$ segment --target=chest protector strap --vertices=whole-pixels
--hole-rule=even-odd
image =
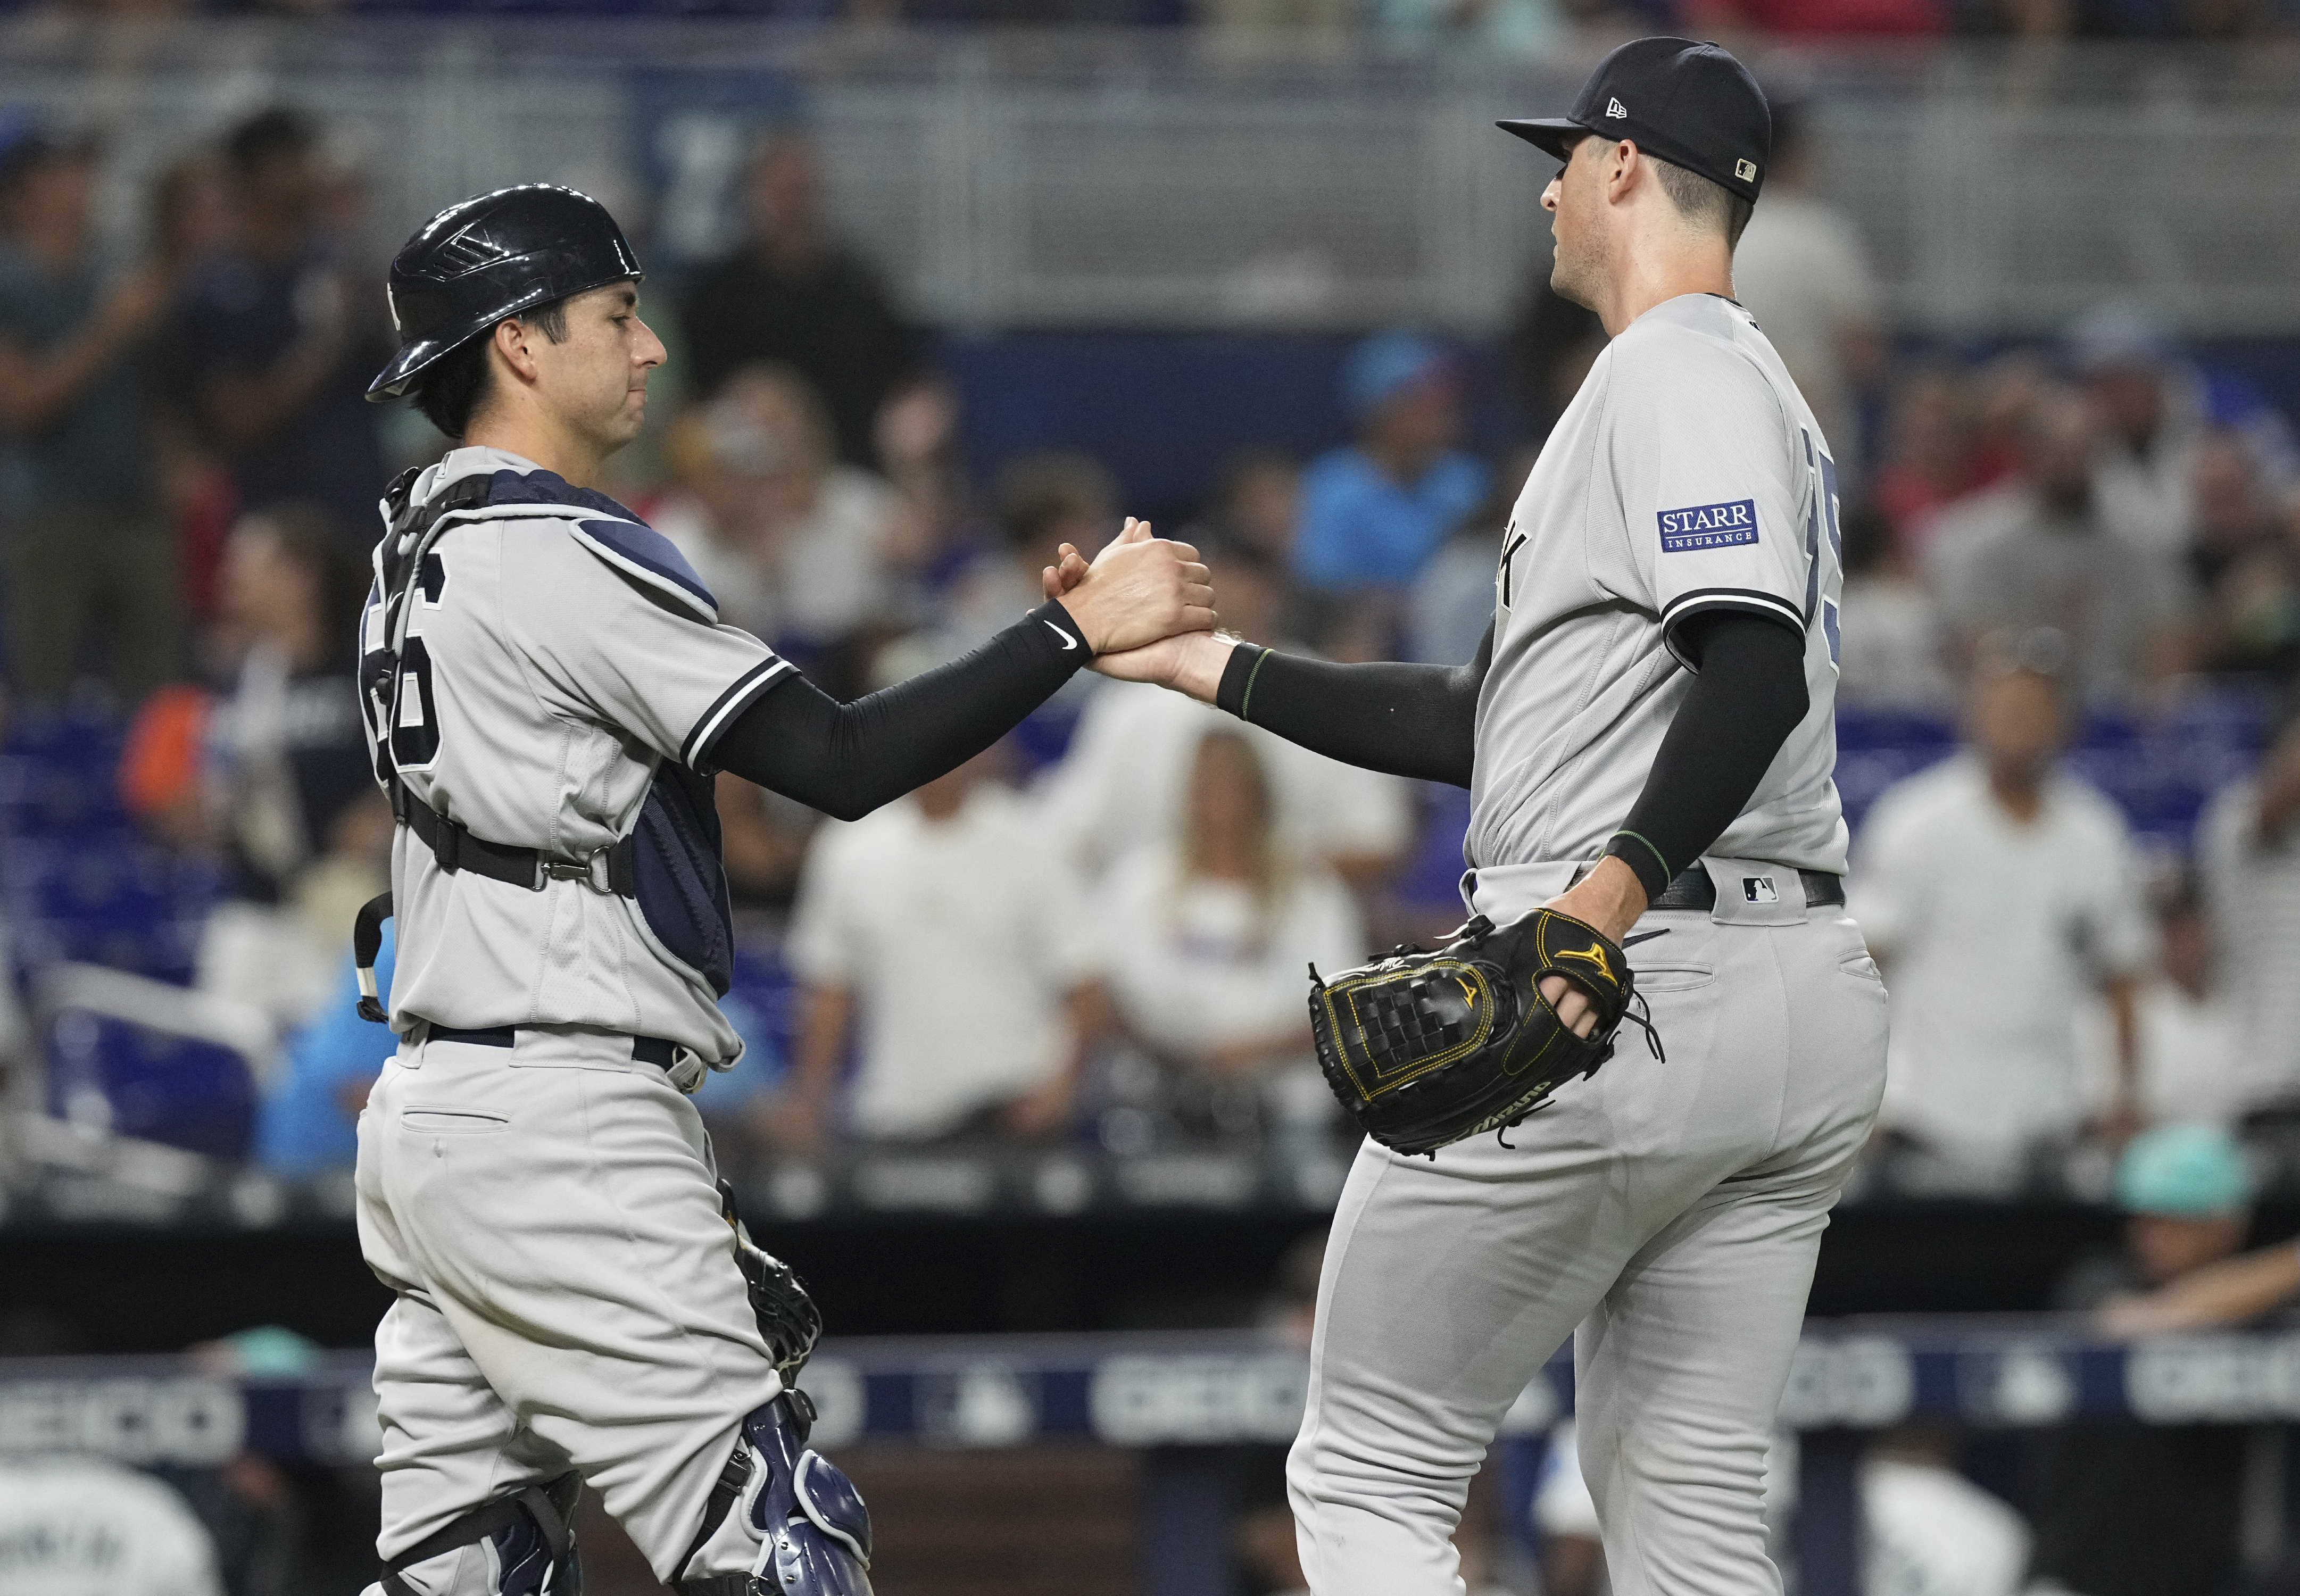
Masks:
[[[638,891],[635,837],[628,837],[581,861],[555,860],[536,849],[488,842],[415,795],[392,769],[388,729],[396,715],[397,662],[405,635],[410,591],[450,515],[488,503],[491,479],[484,475],[462,478],[412,514],[404,506],[415,473],[412,472],[393,484],[386,503],[396,506],[388,532],[375,553],[376,578],[384,606],[384,646],[362,659],[362,690],[384,706],[384,735],[378,738],[378,775],[385,786],[396,819],[430,850],[438,867],[450,875],[464,870],[509,885],[539,892],[553,880],[577,879],[602,893],[636,899]],[[354,945],[361,1017],[381,1024],[388,1019],[373,970],[380,951],[381,923],[393,915],[393,895],[388,891],[364,903],[355,918]]]

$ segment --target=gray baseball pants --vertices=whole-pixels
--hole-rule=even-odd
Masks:
[[[375,1381],[383,1434],[381,1557],[389,1559],[500,1494],[577,1469],[663,1579],[687,1552],[743,1417],[781,1391],[754,1318],[719,1201],[709,1144],[696,1111],[654,1065],[632,1060],[630,1038],[566,1027],[520,1030],[514,1049],[438,1042],[404,1043],[372,1090],[359,1126],[358,1224],[365,1259],[397,1296],[378,1327]],[[483,1548],[474,1546],[409,1569],[409,1583],[429,1596],[459,1596],[488,1589]]]
[[[1628,952],[1667,1055],[1665,1063],[1626,1025],[1610,1062],[1511,1131],[1408,1159],[1366,1142],[1341,1198],[1321,1280],[1308,1406],[1288,1468],[1303,1564],[1314,1596],[1461,1596],[1452,1530],[1503,1415],[1567,1335],[1574,1334],[1580,1460],[1598,1510],[1612,1589],[1621,1596],[1780,1596],[1762,1518],[1763,1466],[1829,1212],[1870,1130],[1883,1090],[1887,994],[1857,928],[1841,908],[1794,908],[1649,912]],[[1540,868],[1480,875],[1473,906],[1505,924],[1563,888]]]

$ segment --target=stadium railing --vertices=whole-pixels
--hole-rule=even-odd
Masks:
[[[42,14],[0,22],[0,103],[69,123],[104,122],[111,132],[107,213],[120,235],[134,234],[156,170],[248,106],[276,99],[322,115],[366,183],[378,259],[442,204],[514,181],[573,181],[647,221],[647,251],[660,276],[727,246],[737,224],[736,180],[750,137],[762,127],[804,124],[821,139],[843,231],[890,271],[913,310],[951,329],[1361,326],[1402,320],[1479,333],[1503,326],[1548,237],[1536,202],[1551,168],[1491,129],[1494,117],[1564,108],[1599,45],[1519,62],[1256,46],[1191,33],[846,31],[750,23],[383,18],[266,21],[204,17],[175,28],[70,27]],[[2276,49],[2104,44],[2022,49],[1978,44],[1857,50],[1752,48],[1757,70],[1810,104],[1821,189],[1854,218],[1875,250],[1891,319],[1904,330],[1982,339],[2054,329],[2111,298],[2193,335],[2258,335],[2300,330],[2300,300],[2282,263],[2300,251],[2300,62]]]

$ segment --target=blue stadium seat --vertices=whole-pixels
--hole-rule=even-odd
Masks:
[[[1448,909],[1460,905],[1460,880],[1464,869],[1462,850],[1471,815],[1470,795],[1466,790],[1439,783],[1420,783],[1421,821],[1414,843],[1396,880],[1396,891],[1402,902],[1419,908]]]
[[[23,718],[11,727],[0,756],[0,894],[13,935],[16,968],[0,976],[29,985],[47,966],[67,960],[98,964],[179,985],[192,980],[202,924],[219,890],[215,868],[150,843],[129,817],[120,797],[117,775],[125,728],[112,722],[84,717]],[[251,1133],[255,1093],[243,1061],[229,1050],[84,1014],[66,1013],[50,1040],[49,1107],[79,1118],[99,1118],[117,1131],[223,1156],[239,1156]]]
[[[98,1120],[112,1131],[222,1158],[238,1159],[246,1152],[254,1125],[258,1093],[239,1054],[218,1044],[179,1037],[116,1019],[69,1011],[59,1017],[48,1042],[50,1111],[78,1121]]]

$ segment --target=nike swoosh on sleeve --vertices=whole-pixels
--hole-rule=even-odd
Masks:
[[[1066,651],[1075,650],[1078,645],[1078,640],[1051,620],[1042,620],[1061,640],[1062,648]]]

